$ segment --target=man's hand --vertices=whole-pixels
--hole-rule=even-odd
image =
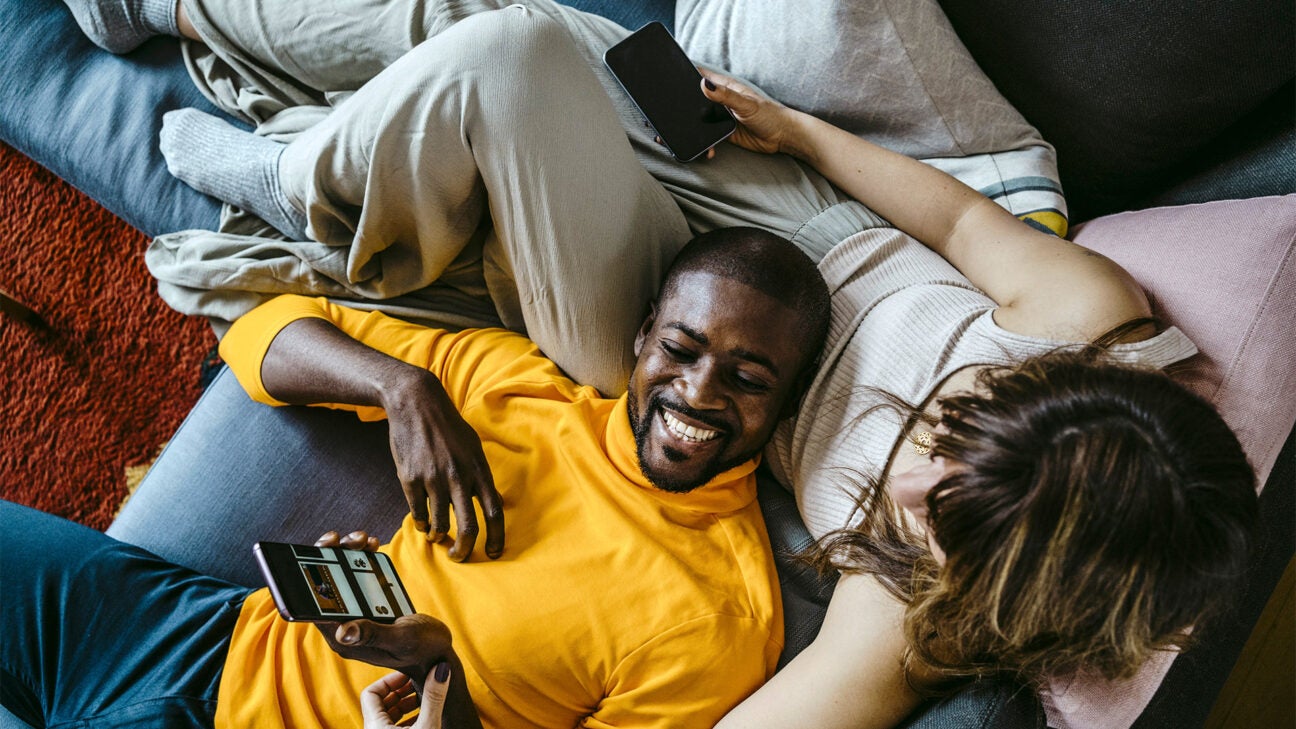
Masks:
[[[383,394],[384,407],[389,420],[391,449],[399,477],[417,529],[429,533],[433,542],[442,542],[449,530],[449,509],[453,506],[456,522],[455,541],[449,551],[451,560],[464,561],[472,554],[479,528],[472,498],[480,501],[486,525],[486,555],[492,559],[500,557],[504,548],[504,522],[502,500],[496,488],[478,435],[460,415],[436,378],[427,372],[425,377],[411,378]]]
[[[317,627],[332,649],[340,656],[399,671],[369,686],[361,696],[366,728],[390,726],[419,704],[415,693],[421,685],[424,702],[417,727],[439,727],[443,713],[448,727],[475,729],[481,726],[465,680],[462,664],[452,648],[452,635],[445,624],[427,614],[404,615],[388,626],[368,620],[356,620],[344,623],[316,623]],[[331,530],[317,539],[314,546],[374,551],[379,547],[378,539],[362,531],[354,531],[344,536]],[[410,681],[411,688],[401,688]]]
[[[380,546],[379,538],[368,535],[366,531],[358,530],[343,536],[337,531],[330,531],[323,534],[315,541],[314,546],[324,548],[341,548],[362,551],[376,552]]]
[[[351,337],[329,320],[303,317],[290,323],[278,333],[263,358],[260,371],[263,386],[272,398],[292,404],[339,403],[383,408],[388,415],[393,456],[402,487],[417,527],[440,542],[449,530],[449,509],[453,505],[457,523],[456,539],[448,555],[457,562],[469,558],[479,529],[473,498],[479,499],[486,523],[486,556],[497,559],[505,548],[502,502],[483,454],[480,438],[460,415],[437,377],[427,370],[385,354]]]
[[[401,617],[388,626],[368,620],[356,620],[344,623],[317,623],[318,628],[334,651],[345,658],[360,660],[373,665],[400,670],[421,683],[433,665],[453,657],[451,633],[443,623],[428,615],[416,614]],[[329,531],[316,540],[315,546],[371,551],[379,549],[378,539],[362,531],[354,531],[344,536],[335,531]]]
[[[443,712],[450,685],[451,670],[448,663],[440,663],[434,668],[432,676],[424,682],[421,698],[413,681],[403,674],[398,672],[389,674],[367,687],[360,695],[361,708],[365,729],[389,729],[398,726],[411,726],[415,729],[441,729]],[[420,709],[417,722],[403,724],[399,723],[416,708]]]
[[[382,624],[363,619],[340,623],[318,623],[318,627],[332,649],[342,657],[400,671],[419,683],[423,683],[436,663],[454,660],[450,630],[440,621],[423,613],[399,617],[393,624]]]

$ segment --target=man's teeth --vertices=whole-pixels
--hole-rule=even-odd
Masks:
[[[686,424],[674,417],[670,413],[663,411],[663,420],[672,434],[683,440],[694,442],[703,442],[711,440],[718,435],[718,431],[697,428]]]

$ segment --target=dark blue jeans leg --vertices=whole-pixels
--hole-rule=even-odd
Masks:
[[[0,552],[0,703],[32,726],[154,727],[211,726],[219,682],[231,634],[247,590],[166,562],[145,551],[66,520],[0,500],[0,530],[9,542]]]

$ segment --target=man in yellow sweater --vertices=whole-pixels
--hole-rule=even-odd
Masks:
[[[307,403],[354,409],[363,418],[389,418],[393,450],[413,511],[387,546],[420,615],[386,626],[360,621],[320,629],[281,620],[266,590],[251,593],[192,573],[70,523],[2,503],[4,523],[32,541],[32,564],[3,576],[5,594],[38,597],[0,602],[3,668],[16,679],[0,696],[11,711],[42,724],[94,717],[95,726],[111,726],[154,716],[228,727],[360,726],[359,692],[395,667],[421,682],[441,662],[452,667],[447,726],[483,721],[485,726],[709,726],[772,675],[783,641],[777,576],[755,495],[757,455],[780,418],[792,412],[827,330],[828,290],[810,260],[789,242],[755,229],[723,229],[694,239],[679,255],[635,341],[636,363],[627,394],[613,401],[571,381],[526,338],[502,330],[438,331],[304,297],[277,298],[240,319],[222,342],[222,354],[251,396],[268,404]],[[473,549],[478,523],[485,523],[485,550]],[[435,543],[446,533],[455,535],[449,549]]]

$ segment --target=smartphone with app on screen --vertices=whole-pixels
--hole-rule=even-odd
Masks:
[[[319,547],[272,542],[258,542],[254,547],[254,553],[278,610],[285,620],[296,622],[340,622],[364,618],[388,624],[415,611],[390,558],[382,553],[337,548]]]
[[[736,131],[736,122],[726,107],[708,99],[701,90],[702,75],[661,22],[652,22],[605,51],[604,62],[676,160],[687,162],[695,159]]]

